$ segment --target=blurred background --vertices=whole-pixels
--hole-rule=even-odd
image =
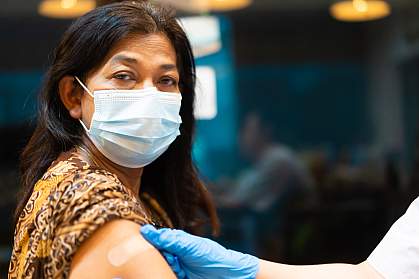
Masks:
[[[419,108],[419,0],[341,0],[161,0],[176,7],[178,16],[192,43],[198,67],[197,100],[195,114],[198,119],[194,157],[203,178],[214,195],[221,219],[221,234],[216,240],[229,247],[272,260],[293,264],[340,262],[356,263],[364,260],[379,242],[394,221],[400,217],[419,192],[418,122]],[[19,186],[18,156],[35,126],[36,96],[51,53],[65,30],[75,18],[93,8],[113,1],[71,0],[0,0],[0,127],[1,133],[0,182],[0,272],[6,274],[11,248],[13,228],[12,215]]]

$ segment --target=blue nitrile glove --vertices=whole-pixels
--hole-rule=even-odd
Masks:
[[[212,240],[191,235],[181,230],[163,229],[156,230],[152,225],[146,225],[141,228],[141,232],[145,238],[159,250],[162,252],[170,266],[179,278],[188,278],[192,279],[199,278],[229,279],[233,278],[244,279],[255,279],[259,268],[259,259],[253,256],[227,249]]]

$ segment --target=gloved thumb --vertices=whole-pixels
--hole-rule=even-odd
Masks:
[[[159,232],[154,226],[147,224],[143,226],[142,225],[140,231],[144,238],[148,241],[159,250],[163,249],[162,248],[160,245],[159,236]]]
[[[165,228],[158,230],[151,225],[148,224],[141,227],[141,232],[144,237],[148,241],[153,245],[159,250],[163,250],[176,255],[180,253],[187,248],[188,245],[183,243],[184,239],[182,238],[187,234],[182,231],[169,229]]]

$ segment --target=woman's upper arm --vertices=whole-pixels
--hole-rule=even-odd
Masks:
[[[167,263],[158,251],[139,234],[140,226],[132,221],[122,220],[115,220],[106,224],[95,232],[85,241],[77,251],[72,261],[70,278],[92,278],[92,273],[97,278],[122,278],[126,279],[133,278],[176,278]]]

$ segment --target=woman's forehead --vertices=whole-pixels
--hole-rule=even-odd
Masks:
[[[170,40],[163,33],[155,33],[147,35],[134,35],[126,38],[118,43],[110,52],[107,58],[106,64],[129,63],[137,63],[172,64],[176,65],[176,52]]]

